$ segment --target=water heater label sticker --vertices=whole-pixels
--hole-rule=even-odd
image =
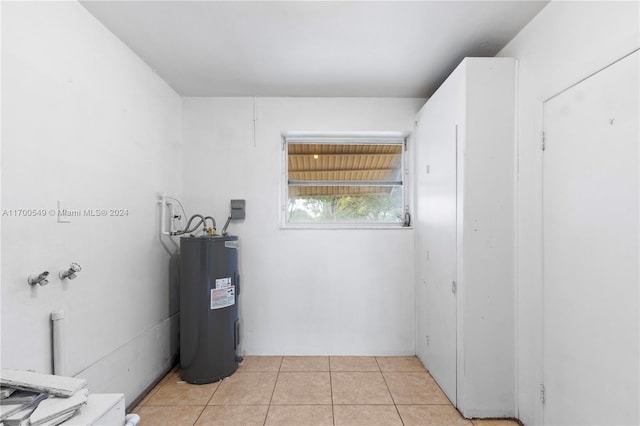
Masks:
[[[220,289],[211,289],[211,309],[219,309],[234,305],[235,303],[235,286],[229,286],[231,287]]]
[[[231,287],[231,277],[227,277],[227,278],[216,279],[215,286],[216,289],[223,289]]]

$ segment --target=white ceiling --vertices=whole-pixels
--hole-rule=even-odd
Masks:
[[[464,56],[493,56],[546,5],[546,1],[254,1],[120,1],[83,1],[82,5],[144,60],[182,96],[315,96],[356,97],[426,97],[432,93]]]

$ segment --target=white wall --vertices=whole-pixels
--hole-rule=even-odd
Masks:
[[[183,102],[184,154],[184,200],[188,213],[211,213],[218,221],[220,230],[228,213],[230,198],[246,199],[247,218],[244,222],[231,224],[229,231],[240,236],[240,271],[242,278],[240,305],[243,338],[242,349],[245,354],[267,354],[406,355],[415,353],[414,258],[414,231],[410,229],[380,230],[282,230],[279,226],[281,171],[281,131],[321,131],[390,130],[413,131],[416,113],[425,100],[417,99],[258,98],[256,102],[257,118],[256,136],[254,141],[254,98],[185,98]]]
[[[517,341],[519,418],[526,424],[540,424],[542,420],[542,406],[539,399],[539,386],[541,382],[542,338],[541,202],[541,156],[539,135],[542,130],[542,102],[546,99],[639,47],[639,2],[571,2],[553,1],[500,52],[500,56],[509,56],[519,59],[518,139],[517,226]],[[593,348],[597,351],[597,341]]]
[[[2,205],[5,212],[12,209],[56,209],[58,200],[66,201],[68,209],[128,209],[126,217],[74,217],[70,223],[57,223],[56,217],[2,217],[2,314],[1,339],[2,367],[52,371],[49,312],[63,308],[66,313],[66,374],[88,377],[91,392],[125,392],[128,404],[168,366],[176,348],[177,317],[168,280],[168,255],[158,241],[157,194],[163,191],[179,195],[181,188],[181,98],[122,43],[91,16],[80,4],[73,2],[2,2]],[[56,273],[71,262],[78,262],[84,268],[75,281],[60,282]],[[50,285],[29,287],[26,276],[45,270],[51,271]]]

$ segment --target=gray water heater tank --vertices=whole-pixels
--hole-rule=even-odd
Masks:
[[[237,369],[239,358],[237,353],[239,341],[238,298],[240,291],[238,269],[238,236],[200,236],[198,237],[182,237],[180,241],[180,350],[181,378],[188,383],[201,384],[217,381],[232,374]]]

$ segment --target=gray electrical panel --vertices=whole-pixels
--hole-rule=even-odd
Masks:
[[[237,353],[239,341],[238,298],[240,292],[238,268],[238,236],[200,236],[198,237],[182,237],[180,243],[181,258],[180,269],[180,348],[181,376],[183,380],[189,383],[199,384],[217,381],[235,372],[240,358]]]
[[[236,200],[231,200],[230,205],[231,212],[230,215],[232,220],[241,220],[245,219],[245,200],[234,199]]]

